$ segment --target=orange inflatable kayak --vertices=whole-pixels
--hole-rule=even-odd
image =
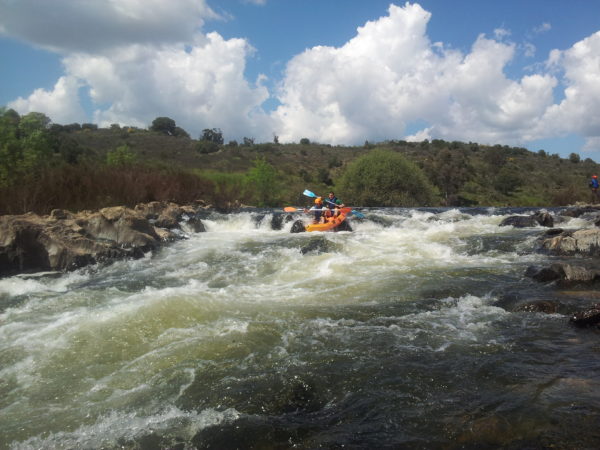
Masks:
[[[332,217],[328,218],[326,223],[309,224],[305,228],[307,232],[318,231],[326,231],[331,230],[335,228],[341,224],[345,219],[347,215],[351,212],[351,208],[347,207],[340,209],[340,214],[336,217]]]

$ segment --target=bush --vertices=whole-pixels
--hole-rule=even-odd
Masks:
[[[339,190],[348,203],[364,206],[430,206],[438,203],[436,189],[429,181],[419,167],[398,153],[388,150],[376,149],[350,163],[342,175],[337,185]]]

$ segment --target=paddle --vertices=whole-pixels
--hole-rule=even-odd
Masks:
[[[318,196],[312,192],[306,189],[305,191],[304,189],[303,195],[314,198],[317,198]],[[357,211],[353,210],[351,210],[351,213],[357,217],[360,218],[365,218],[365,216],[361,213]],[[331,204],[335,204],[335,203],[325,199],[325,201]]]
[[[303,208],[299,208],[288,206],[290,207],[285,207],[284,210],[286,212],[291,212],[302,211],[305,209]],[[308,209],[309,212],[316,211],[320,211],[329,210],[326,208],[322,208],[324,209]]]

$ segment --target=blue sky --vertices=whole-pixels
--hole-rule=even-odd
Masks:
[[[330,144],[359,144],[390,139],[441,139],[519,146],[568,156],[572,151],[600,162],[600,2],[585,0],[503,0],[425,0],[410,3],[373,0],[147,0],[143,3],[135,0],[80,2],[57,0],[50,2],[0,0],[0,53],[1,63],[0,103],[21,112],[43,111],[56,123],[93,122],[105,127],[112,123],[147,127],[156,116],[169,116],[196,138],[204,128],[222,128],[226,140],[254,137],[257,142],[271,141],[276,134],[282,142],[296,142],[303,137]]]

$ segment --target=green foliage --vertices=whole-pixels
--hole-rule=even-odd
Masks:
[[[220,147],[217,143],[211,141],[205,140],[199,140],[196,145],[196,149],[199,153],[204,154],[214,153],[219,151]]]
[[[273,206],[277,205],[278,191],[277,170],[263,158],[258,158],[254,160],[254,165],[248,172],[247,177],[248,185],[251,187],[257,206]]]
[[[302,145],[310,145],[310,140],[307,138],[301,138],[299,142]]]
[[[436,189],[425,176],[420,168],[400,154],[389,150],[376,149],[352,162],[344,172],[337,185],[347,202],[357,205],[366,206],[424,206],[437,204]]]
[[[202,141],[205,141],[214,143],[218,145],[223,145],[224,141],[222,132],[221,130],[217,128],[212,128],[214,129],[204,129],[201,138]]]
[[[137,158],[136,153],[132,151],[128,145],[123,145],[118,147],[114,150],[107,153],[106,158],[106,163],[110,166],[124,166],[131,165],[136,162]]]
[[[176,125],[176,121],[168,117],[158,117],[153,120],[150,130],[171,136],[175,135]]]
[[[571,153],[569,156],[569,160],[573,163],[579,163],[581,160],[580,155],[576,153]]]

